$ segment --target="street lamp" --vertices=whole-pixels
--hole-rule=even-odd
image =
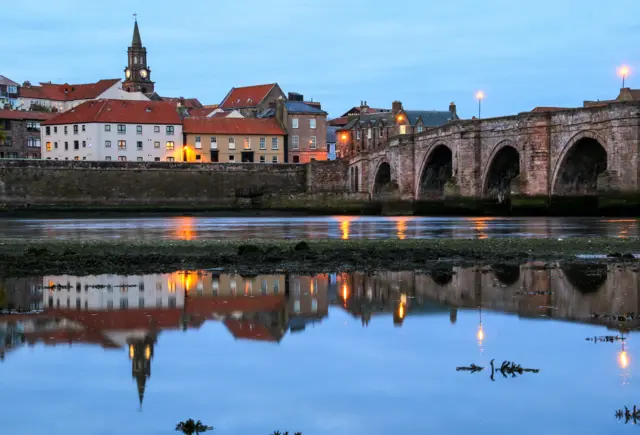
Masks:
[[[482,101],[485,97],[485,93],[482,91],[477,91],[476,96],[475,94],[477,101],[478,99],[478,117],[480,120],[481,116],[481,103]]]
[[[623,65],[618,68],[618,74],[622,79],[622,88],[625,88],[625,81],[628,76],[630,73],[630,69],[627,65]]]

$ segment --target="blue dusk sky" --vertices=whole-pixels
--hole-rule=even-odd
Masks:
[[[10,11],[0,15],[3,49],[0,73],[16,81],[85,83],[104,78],[123,78],[127,48],[131,42],[134,12],[138,12],[141,34],[159,95],[196,97],[206,104],[219,103],[231,87],[276,82],[287,92],[294,91],[320,102],[335,117],[365,99],[371,107],[389,107],[394,99],[402,101],[406,109],[446,109],[451,101],[457,102],[459,115],[469,118],[478,112],[474,92],[481,88],[486,94],[482,116],[501,116],[529,110],[536,106],[580,106],[585,99],[615,98],[622,83],[615,73],[618,65],[627,64],[633,69],[628,84],[640,88],[640,0],[562,0],[462,0],[450,1],[407,0],[395,3],[384,0],[235,0],[143,1],[32,0],[11,3]]]

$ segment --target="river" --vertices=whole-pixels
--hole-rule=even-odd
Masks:
[[[0,219],[0,239],[117,239],[121,238],[194,240],[199,239],[303,239],[326,238],[358,239],[363,238],[396,238],[400,239],[425,238],[479,238],[504,237],[555,237],[559,238],[580,236],[587,237],[605,236],[610,237],[636,237],[640,235],[640,221],[636,219],[586,218],[496,218],[488,217],[466,218],[390,217],[366,217],[329,216],[300,218],[286,217],[236,217],[232,218],[194,217],[115,218],[87,219]]]
[[[149,434],[173,434],[176,422],[192,417],[214,426],[216,434],[267,435],[276,430],[302,431],[304,435],[461,434],[493,434],[516,430],[520,434],[575,433],[585,434],[634,433],[633,421],[617,420],[614,411],[639,404],[636,378],[640,318],[610,317],[638,311],[640,274],[634,265],[558,265],[554,268],[534,263],[469,267],[449,266],[417,272],[340,273],[300,276],[285,274],[246,276],[203,270],[136,276],[37,276],[0,279],[0,305],[8,311],[0,317],[0,390],[2,394],[2,433],[10,435]],[[507,360],[532,371],[495,371]],[[461,368],[473,364],[484,368],[474,373]],[[547,235],[567,234],[569,225],[559,232]]]

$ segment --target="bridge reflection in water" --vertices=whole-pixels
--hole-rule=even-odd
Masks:
[[[141,405],[159,335],[166,330],[187,330],[200,328],[206,321],[221,322],[235,339],[279,343],[287,333],[297,333],[321,323],[329,314],[330,308],[347,312],[366,327],[372,322],[386,322],[399,328],[416,316],[448,315],[451,323],[456,323],[459,310],[478,310],[478,328],[472,332],[481,348],[486,335],[491,335],[491,325],[483,324],[483,311],[499,311],[529,318],[552,319],[606,326],[623,334],[639,329],[640,321],[637,315],[626,318],[611,317],[640,311],[640,272],[631,266],[595,264],[573,264],[550,266],[540,263],[516,264],[465,267],[445,266],[420,273],[412,272],[345,273],[308,276],[285,274],[246,276],[207,270],[136,276],[107,275],[80,277],[62,275],[0,280],[0,302],[5,311],[0,317],[0,359],[24,345],[44,344],[48,346],[82,344],[126,350],[130,358]],[[631,358],[626,342],[622,342],[618,357],[619,366],[625,370]]]

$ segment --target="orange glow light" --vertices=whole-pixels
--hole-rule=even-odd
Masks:
[[[485,93],[482,91],[478,91],[475,96],[477,100],[483,100],[485,97]]]
[[[398,311],[398,316],[400,319],[404,319],[405,315],[405,307],[403,303],[402,302],[399,306]]]
[[[630,360],[628,355],[626,351],[623,351],[618,354],[618,361],[621,368],[625,369],[628,367]]]
[[[131,343],[130,345],[129,348],[129,357],[132,359],[133,358],[135,354],[134,347]]]
[[[401,114],[397,116],[397,121],[399,122],[403,122],[404,120],[404,116]]]
[[[344,142],[345,141],[348,139],[348,135],[345,133],[344,132],[341,136],[341,138]]]
[[[342,292],[343,300],[345,300],[345,302],[348,298],[348,287],[346,283],[344,283],[343,286],[343,294]]]
[[[180,240],[192,240],[196,237],[195,226],[195,218],[191,217],[180,217],[171,220],[172,224],[174,227],[173,238]]]
[[[623,65],[619,67],[617,71],[619,76],[625,78],[629,76],[630,72],[630,68],[626,65]]]
[[[482,342],[484,340],[485,336],[482,324],[480,324],[480,325],[477,332],[477,338],[479,342]]]

